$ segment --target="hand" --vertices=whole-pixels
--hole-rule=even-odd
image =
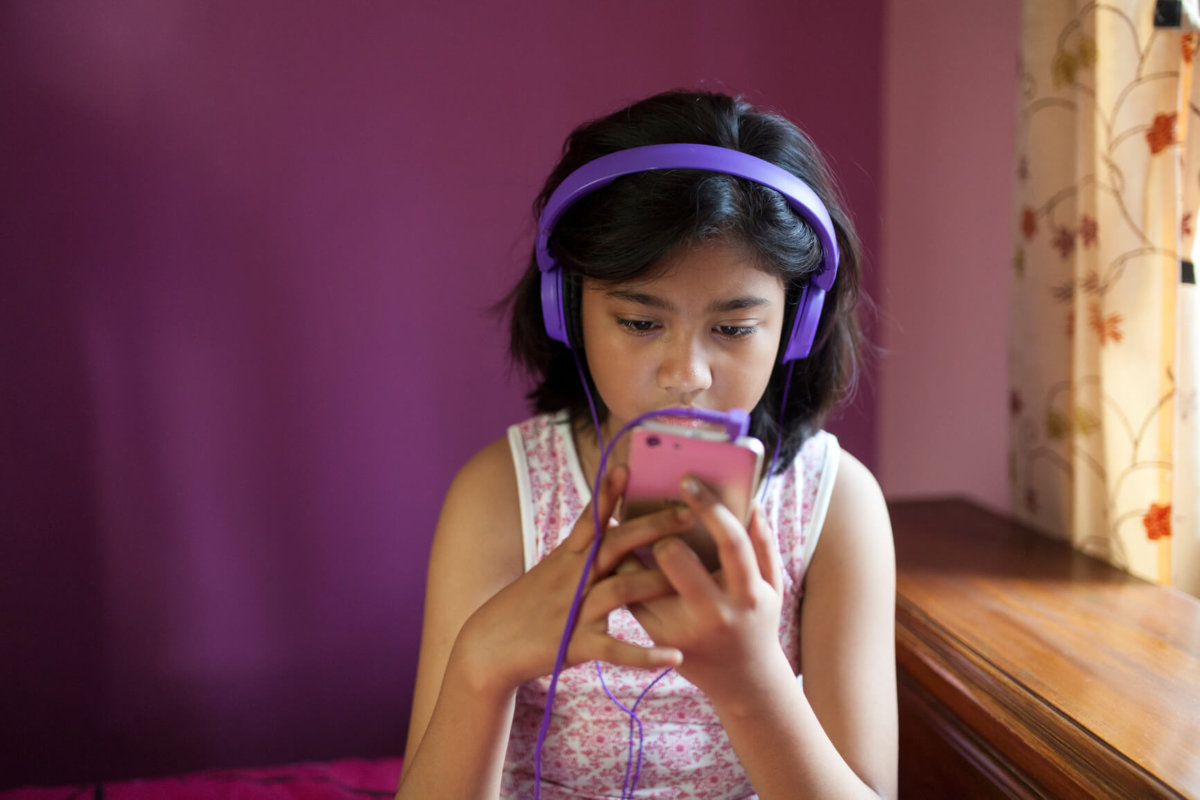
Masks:
[[[639,603],[630,609],[657,645],[679,649],[684,658],[676,670],[702,690],[715,703],[745,687],[752,687],[770,666],[778,667],[783,654],[778,637],[783,586],[778,547],[764,523],[761,508],[755,505],[748,528],[742,526],[735,515],[719,502],[715,494],[700,482],[685,477],[682,493],[689,507],[715,540],[721,567],[710,575],[695,552],[676,536],[660,539],[653,548],[655,563],[676,593]],[[617,569],[622,574],[633,575],[647,571],[628,558]]]
[[[527,681],[549,674],[553,669],[567,617],[596,533],[591,503],[584,510],[568,537],[539,563],[489,600],[466,621],[454,649],[465,655],[479,684],[505,692]],[[614,573],[614,567],[638,548],[689,529],[695,520],[687,509],[668,509],[616,526],[611,518],[617,499],[624,493],[628,471],[618,465],[606,476],[596,499],[604,537],[585,585],[579,613],[567,650],[566,666],[593,660],[648,669],[660,669],[676,665],[681,657],[677,649],[667,646],[645,648],[612,638],[607,631],[607,614],[618,607],[659,599],[673,590],[658,570]]]

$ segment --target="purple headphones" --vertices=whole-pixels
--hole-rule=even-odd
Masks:
[[[567,176],[551,195],[541,214],[536,249],[536,261],[542,274],[541,287],[543,314],[547,335],[570,347],[563,299],[562,270],[549,250],[549,240],[555,225],[568,208],[581,198],[606,186],[619,177],[633,173],[665,169],[694,169],[728,174],[750,180],[780,192],[793,210],[814,227],[822,249],[822,267],[802,288],[799,305],[782,360],[786,362],[807,357],[811,349],[826,293],[834,284],[839,256],[833,225],[827,210],[812,188],[799,178],[779,166],[737,150],[702,144],[664,144],[638,147],[615,152],[589,162]]]

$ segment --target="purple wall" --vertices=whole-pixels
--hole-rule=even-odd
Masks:
[[[542,0],[517,4],[325,3],[120,0],[103,4],[18,0],[0,8],[0,171],[0,570],[0,786],[151,774],[181,769],[398,753],[403,746],[419,628],[426,552],[443,491],[464,458],[523,416],[522,385],[507,372],[500,325],[487,310],[517,276],[531,241],[530,201],[574,123],[655,90],[710,85],[768,102],[806,126],[835,162],[861,226],[871,270],[878,236],[880,0],[842,12],[839,3],[729,2],[584,4]],[[873,400],[869,391],[835,429],[870,464],[875,457]]]
[[[1010,278],[1012,274],[1014,150],[1022,3],[964,3],[959,0],[920,0],[919,8],[892,0],[885,22],[883,121],[882,242],[877,296],[886,310],[878,338],[888,356],[880,363],[876,475],[889,498],[958,493],[1005,513],[1009,507],[1008,455],[1010,418],[1008,372]]]

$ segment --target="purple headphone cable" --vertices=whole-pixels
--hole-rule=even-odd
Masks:
[[[750,415],[743,411],[699,413],[691,409],[667,409],[644,413],[625,424],[605,446],[595,406],[581,361],[575,349],[570,349],[585,392],[601,454],[592,491],[592,511],[595,534],[571,604],[551,676],[535,749],[534,799],[540,800],[543,745],[548,734],[558,679],[564,667],[570,638],[577,621],[588,577],[594,566],[602,536],[597,499],[606,470],[607,461],[616,442],[633,427],[656,416],[703,416],[726,425],[731,440],[747,433]],[[600,662],[596,661],[595,666],[601,685],[611,701],[630,717],[629,752],[621,800],[633,797],[640,775],[643,751],[643,724],[635,711],[651,689],[672,670],[668,668],[652,680],[639,695],[631,707],[627,707],[614,695],[605,682]],[[795,362],[790,360],[782,394],[779,425],[772,461],[759,500],[765,499],[778,461],[783,434],[782,424]],[[634,724],[637,728],[637,755],[634,759]]]

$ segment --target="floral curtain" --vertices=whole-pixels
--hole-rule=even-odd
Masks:
[[[1029,523],[1072,540],[1077,547],[1143,577],[1200,595],[1200,480],[1197,417],[1197,302],[1192,251],[1200,208],[1200,97],[1192,74],[1200,34],[1177,27],[1156,27],[1154,0],[1024,0],[1016,179],[1016,239],[1012,303],[1010,468],[1015,513]]]

